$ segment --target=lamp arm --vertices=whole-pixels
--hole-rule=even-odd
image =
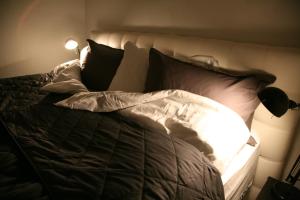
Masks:
[[[300,103],[296,103],[295,101],[291,100],[289,100],[289,109],[299,109],[300,107]]]

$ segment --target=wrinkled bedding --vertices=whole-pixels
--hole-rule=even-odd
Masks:
[[[24,200],[30,199],[39,200],[45,200],[50,199],[45,188],[44,188],[38,175],[25,157],[22,150],[9,134],[2,120],[6,119],[10,115],[15,112],[22,110],[26,106],[36,103],[44,97],[47,93],[39,91],[39,88],[47,83],[51,80],[52,76],[51,74],[37,74],[35,75],[30,75],[19,77],[0,79],[0,113],[1,117],[0,126],[0,199],[7,200]]]
[[[211,160],[221,173],[223,173],[234,157],[246,144],[250,136],[249,130],[240,116],[229,108],[217,102],[205,97],[181,90],[166,90],[149,93],[131,93],[119,91],[89,92],[79,92],[68,98],[54,104],[73,109],[86,110],[94,112],[108,112],[117,111],[123,116],[151,129],[156,129],[181,139],[193,145],[207,156]]]
[[[97,113],[81,110],[75,110],[54,106],[55,102],[65,99],[68,95],[49,94],[34,90],[47,82],[47,80],[38,76],[31,81],[21,83],[14,89],[9,87],[20,81],[18,79],[1,81],[1,116],[8,131],[6,135],[10,141],[14,141],[10,144],[19,151],[18,156],[21,162],[27,163],[28,168],[21,167],[22,174],[31,171],[34,178],[28,182],[34,181],[42,188],[40,194],[36,199],[174,199],[224,199],[223,187],[219,171],[211,163],[206,156],[192,145],[171,134],[166,134],[158,129],[153,131],[116,112],[106,113]],[[25,199],[28,191],[23,194],[12,188],[16,195]],[[4,192],[3,186],[0,184],[0,190]],[[17,95],[23,96],[20,100]],[[19,88],[24,91],[20,93]]]

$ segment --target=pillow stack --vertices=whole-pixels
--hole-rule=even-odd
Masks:
[[[261,89],[274,82],[277,78],[273,75],[262,71],[255,70],[249,71],[236,71],[226,69],[202,62],[190,62],[185,57],[184,61],[168,56],[153,48],[149,50],[143,48],[139,48],[131,42],[126,43],[123,50],[113,48],[100,44],[88,39],[90,50],[83,65],[83,69],[81,73],[82,81],[89,90],[103,91],[108,90],[117,90],[129,92],[149,92],[170,89],[179,89],[187,91],[210,98],[230,108],[239,114],[250,128],[254,111],[260,103],[257,94]],[[211,56],[216,63],[217,61]]]
[[[148,64],[149,50],[143,48],[139,48],[134,44],[130,42],[127,42],[124,47],[124,50],[114,48],[94,42],[93,40],[88,39],[89,49],[90,49],[86,54],[86,48],[84,48],[84,56],[81,57],[81,61],[83,69],[81,73],[82,81],[88,89],[97,91],[114,90],[118,90],[130,92],[143,92],[147,74]]]

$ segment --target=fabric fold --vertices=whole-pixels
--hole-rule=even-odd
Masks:
[[[163,131],[167,134],[171,134],[191,144],[206,155],[215,165],[222,174],[234,157],[247,142],[250,136],[249,129],[239,115],[225,106],[209,98],[181,90],[164,90],[150,93],[131,93],[119,91],[89,92],[81,92],[57,103],[54,105],[66,107],[72,109],[87,110],[93,112],[111,112],[116,111],[147,128]]]

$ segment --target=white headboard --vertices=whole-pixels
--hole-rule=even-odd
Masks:
[[[189,56],[198,54],[203,55],[213,55],[219,62],[220,66],[227,68],[238,69],[244,69],[251,68],[262,69],[276,75],[277,79],[273,85],[282,89],[287,93],[290,98],[298,102],[300,101],[300,49],[268,46],[245,43],[240,43],[229,41],[200,38],[193,36],[188,36],[161,34],[132,32],[121,32],[113,31],[111,32],[92,32],[90,37],[97,42],[117,48],[122,48],[127,41],[132,41],[139,47],[153,47],[167,54],[176,56],[178,54]],[[265,182],[268,176],[281,178],[287,157],[288,152],[292,142],[297,125],[299,121],[300,112],[290,111],[280,118],[273,117],[261,104],[255,112],[252,129],[259,137],[261,144],[261,149],[256,172],[254,183],[250,191],[250,199],[254,199],[257,193]]]

